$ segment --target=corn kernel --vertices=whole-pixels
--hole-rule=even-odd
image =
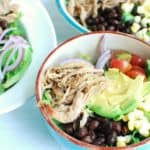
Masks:
[[[140,23],[141,19],[141,16],[135,16],[134,20],[136,23]]]
[[[133,25],[131,26],[131,30],[134,34],[135,33],[139,30],[141,26],[137,23],[133,23]]]

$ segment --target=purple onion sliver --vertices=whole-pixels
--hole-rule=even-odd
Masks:
[[[70,63],[82,63],[92,66],[90,67],[94,67],[91,63],[85,60],[78,58],[71,58],[73,59],[68,59],[61,62],[60,65],[64,65]]]
[[[5,55],[10,49],[8,48],[9,49],[5,49],[7,50],[1,52],[0,55],[0,69],[1,67],[3,58]],[[15,48],[17,48],[13,45],[12,44],[10,48],[13,48],[11,49]]]
[[[2,40],[1,39],[0,44],[5,44],[6,42],[6,40]]]
[[[13,46],[13,45],[12,41],[8,40],[5,44],[1,50],[4,51],[8,49],[12,46]]]
[[[0,84],[4,79],[4,75],[0,70]]]
[[[22,59],[23,53],[22,55],[23,51],[19,51],[19,50],[20,49],[16,48],[14,49],[13,49],[11,54],[9,56],[5,65],[4,69],[3,70],[3,74],[5,74],[7,72],[14,70],[20,63]],[[18,52],[18,56],[16,62],[15,60],[14,64],[9,65],[13,57],[16,53],[17,52]]]
[[[99,69],[104,69],[105,66],[111,57],[111,54],[109,49],[107,53],[107,50],[103,55],[99,57],[96,64],[96,68]],[[108,54],[108,52],[109,52],[109,53]]]
[[[98,48],[99,52],[100,57],[107,49],[106,42],[106,35],[102,35],[102,37],[100,39]]]
[[[24,49],[20,49],[22,48],[18,49],[18,56],[16,60],[13,64],[7,66],[6,72],[12,71],[16,69],[20,64],[22,61],[24,57]]]
[[[9,28],[5,30],[4,31],[0,36],[0,42],[4,37],[5,35],[11,31],[15,30],[15,28]]]

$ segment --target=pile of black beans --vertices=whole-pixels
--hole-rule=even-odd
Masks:
[[[91,144],[102,146],[116,146],[117,135],[118,136],[124,136],[130,133],[129,132],[127,125],[127,124],[121,121],[116,122],[112,120],[97,116],[95,117],[89,117],[87,122],[85,126],[81,128],[79,126],[80,120],[78,119],[72,123],[67,124],[63,125],[64,131],[70,135],[84,142]]]
[[[101,7],[98,11],[98,15],[95,17],[93,17],[91,16],[86,19],[86,23],[89,30],[94,31],[106,31],[104,30],[115,31],[124,32],[130,34],[132,33],[130,29],[130,27],[132,23],[128,22],[127,23],[123,23],[122,18],[122,11],[120,5],[117,6],[113,8],[109,8],[101,9]]]

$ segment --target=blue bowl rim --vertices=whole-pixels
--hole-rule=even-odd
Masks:
[[[69,23],[79,31],[82,33],[90,32],[90,31],[81,25],[67,12],[66,12],[62,6],[61,2],[62,3],[61,1],[63,0],[56,0],[56,4],[58,8],[58,9],[62,15],[68,22]]]

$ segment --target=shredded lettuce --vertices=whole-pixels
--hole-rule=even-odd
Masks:
[[[80,54],[80,58],[86,60],[87,61],[91,61],[92,58],[90,58],[92,57],[86,54]]]
[[[43,95],[42,99],[45,104],[51,104],[52,100],[52,98],[50,94],[50,91],[49,90],[45,90],[43,94]]]
[[[14,70],[7,73],[6,73],[4,82],[0,85],[1,86],[5,89],[7,89],[13,85],[19,80],[20,80],[23,75],[31,63],[32,59],[32,56],[31,47],[29,47],[25,49],[25,52],[24,57],[22,61],[18,67]]]
[[[0,84],[0,94],[2,94],[6,90],[12,86],[21,79],[21,78],[24,74],[27,69],[31,63],[32,59],[32,53],[33,51],[31,46],[29,45],[25,50],[25,52],[24,57],[22,61],[16,69],[12,71],[6,73],[4,81],[1,83]],[[20,36],[26,39],[27,39],[26,32],[24,27],[23,24],[22,24],[20,19],[22,15],[21,13],[18,13],[18,15],[15,21],[14,22],[9,24],[9,28],[15,28],[15,30],[13,30],[6,35],[6,39],[7,39],[12,36]],[[6,63],[7,60],[11,52],[11,48],[5,55],[2,61],[2,69]],[[10,64],[14,63],[17,57],[18,53],[16,53],[11,62],[10,63]],[[3,46],[1,45],[0,45],[1,48]]]
[[[9,23],[9,27],[14,28],[16,29],[14,30],[8,34],[10,35],[8,36],[12,35],[10,36],[15,35],[19,35],[25,38],[26,38],[26,32],[24,27],[21,21],[20,20],[20,19],[22,15],[23,14],[19,13],[17,18],[16,18],[15,22],[14,22],[10,24]]]

